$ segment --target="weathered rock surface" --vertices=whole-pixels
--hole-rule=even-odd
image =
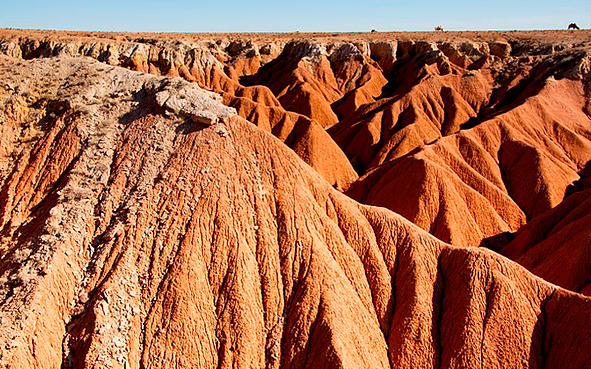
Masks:
[[[325,130],[316,122],[300,114],[285,110],[281,107],[263,105],[243,97],[237,97],[224,93],[224,103],[236,109],[239,115],[252,122],[256,122],[257,126],[271,132],[291,148],[307,163],[311,166],[336,188],[342,191],[348,189],[351,183],[359,178],[346,156]]]
[[[218,116],[218,124],[207,125],[194,122],[185,115],[161,107],[153,93],[181,83],[78,59],[49,59],[24,62],[1,57],[0,65],[8,83],[25,79],[19,91],[1,90],[13,101],[30,97],[17,137],[29,137],[14,144],[11,151],[19,159],[8,161],[2,185],[2,234],[0,328],[1,362],[4,367],[277,367],[528,367],[533,366],[582,367],[591,361],[591,300],[537,279],[521,267],[485,249],[449,247],[389,210],[360,205],[338,192],[277,139],[239,117],[193,86],[189,107]],[[51,76],[53,85],[44,85],[39,76]],[[28,134],[30,126],[39,128],[35,135]]]
[[[588,162],[579,179],[567,189],[566,197],[560,204],[536,218],[524,226],[514,235],[500,235],[487,242],[495,248],[501,247],[501,253],[518,262],[536,274],[551,282],[566,288],[591,296],[591,229],[589,225],[591,221],[591,162]],[[494,243],[500,239],[511,240],[506,246]]]
[[[523,77],[520,72],[493,91],[486,71],[473,74],[436,76],[422,81],[402,97],[370,105],[359,110],[361,119],[344,120],[330,130],[358,171],[369,169],[351,188],[347,194],[361,202],[388,207],[443,240],[459,246],[478,245],[483,239],[505,232],[515,232],[522,225],[558,205],[562,200],[568,187],[591,157],[591,120],[587,111],[591,86],[588,50],[572,50],[542,58],[529,67],[530,71]]]
[[[105,39],[99,41],[95,39],[81,40],[80,34],[72,38],[23,35],[19,37],[7,30],[5,35],[0,35],[0,52],[13,57],[28,59],[59,56],[78,57],[87,56],[112,65],[122,66],[137,71],[159,75],[183,78],[188,81],[197,83],[202,88],[225,95],[227,104],[244,106],[238,111],[257,126],[268,127],[271,120],[276,125],[280,115],[286,116],[280,102],[268,88],[261,85],[246,87],[240,83],[240,77],[256,73],[260,67],[277,57],[284,45],[280,42],[270,43],[235,40],[166,41],[149,38],[140,38],[134,41]],[[344,191],[357,176],[340,148],[319,129],[310,129],[309,119],[301,119],[303,127],[296,127],[296,123],[301,120],[296,118],[293,124],[283,125],[290,130],[279,137],[285,140],[295,127],[301,136],[304,132],[312,139],[303,144],[301,140],[291,139],[292,143],[299,142],[296,152],[303,154],[302,158],[319,171],[330,182]],[[160,92],[157,99],[169,110],[177,110],[183,107],[185,93],[176,94],[170,100],[168,92]],[[272,116],[251,113],[255,110],[268,112],[273,111],[279,112]],[[213,117],[201,117],[192,117],[206,124]],[[355,95],[364,96],[364,88]],[[183,112],[191,115],[188,105]],[[358,103],[359,98],[353,97],[353,104]]]
[[[591,318],[589,238],[589,162],[591,158],[590,64],[585,36],[566,33],[563,43],[513,33],[491,38],[485,35],[400,37],[314,36],[314,40],[230,36],[193,40],[190,35],[153,35],[143,38],[113,33],[101,38],[54,32],[42,37],[5,29],[0,37],[0,367],[35,368],[263,367],[267,368],[518,367],[580,368],[591,365]],[[359,204],[346,195],[394,210]],[[488,249],[496,250],[522,264],[524,268]]]
[[[568,186],[578,178],[578,173],[591,157],[591,127],[589,117],[582,111],[583,99],[583,88],[580,82],[566,80],[558,81],[552,80],[534,97],[524,104],[474,128],[439,140],[410,155],[386,163],[370,171],[349,190],[348,194],[360,201],[387,207],[401,214],[442,239],[457,245],[478,245],[482,239],[502,232],[515,231],[528,220],[536,217],[560,203]]]
[[[334,44],[325,45],[308,41],[293,42],[287,44],[280,55],[262,68],[248,80],[248,84],[267,85],[286,109],[302,114],[318,122],[324,127],[336,124],[339,119],[338,115],[347,115],[355,111],[360,106],[373,100],[381,94],[381,89],[388,82],[380,71],[371,64],[369,56],[362,52],[369,47],[359,47],[350,43]]]
[[[443,136],[447,136],[472,127],[520,104],[527,98],[536,95],[546,79],[555,74],[561,75],[571,70],[574,79],[582,80],[586,79],[576,68],[589,69],[587,51],[589,46],[552,55],[540,55],[536,57],[500,58],[490,53],[488,43],[461,42],[457,43],[446,42],[440,44],[408,41],[399,44],[397,68],[379,100],[365,105],[343,119],[328,131],[343,149],[360,174],[385,162],[397,159],[419,147],[433,142]]]

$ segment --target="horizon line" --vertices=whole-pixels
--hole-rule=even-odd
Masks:
[[[565,28],[529,29],[444,29],[443,31],[429,30],[381,30],[373,29],[368,31],[352,30],[313,31],[301,31],[297,30],[291,31],[145,31],[113,30],[71,29],[47,28],[30,28],[8,27],[0,27],[0,30],[35,31],[72,32],[112,33],[135,33],[139,34],[143,33],[160,34],[332,34],[337,33],[341,34],[356,33],[415,33],[424,32],[435,33],[458,32],[532,32],[555,31],[573,32],[582,31],[589,31],[589,28],[582,28],[579,30],[569,30]]]

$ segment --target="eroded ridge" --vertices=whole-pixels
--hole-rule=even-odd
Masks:
[[[516,264],[486,249],[450,247],[388,209],[361,205],[339,192],[274,136],[238,117],[213,94],[179,79],[151,76],[82,59],[58,58],[23,61],[0,56],[2,74],[7,76],[1,88],[3,130],[11,133],[2,159],[2,235],[0,267],[0,361],[4,367],[102,367],[125,368],[174,367],[358,368],[423,367],[583,367],[591,362],[591,299],[544,282]]]

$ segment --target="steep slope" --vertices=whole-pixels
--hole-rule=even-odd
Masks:
[[[288,144],[292,144],[296,152],[337,188],[344,191],[357,177],[347,158],[329,136],[308,119],[284,110],[279,101],[267,87],[260,85],[247,87],[240,84],[240,77],[256,73],[261,66],[277,57],[282,46],[282,42],[256,44],[250,41],[204,40],[193,42],[186,42],[171,40],[165,41],[149,38],[139,38],[133,41],[107,40],[98,41],[91,39],[81,41],[79,37],[18,37],[9,33],[3,38],[0,34],[0,52],[13,57],[28,59],[56,56],[80,57],[87,56],[112,65],[117,65],[141,72],[182,78],[190,82],[194,82],[204,89],[223,94],[226,104],[236,106],[239,114],[255,124],[266,129],[279,125],[283,128],[272,130],[284,141],[289,138]],[[356,89],[355,95],[365,96],[367,88]],[[353,104],[361,98],[355,98]]]
[[[527,221],[558,205],[563,199],[567,186],[578,178],[578,174],[591,156],[591,120],[588,112],[590,79],[588,53],[580,50],[553,55],[537,67],[534,80],[528,80],[510,105],[500,102],[491,107],[492,115],[485,115],[475,127],[437,140],[395,160],[391,160],[371,170],[350,188],[348,194],[360,202],[388,207],[443,240],[459,246],[478,245],[483,239],[505,232],[514,232]]]
[[[583,367],[591,362],[591,300],[544,282],[513,263],[485,249],[450,247],[388,210],[361,205],[339,193],[276,138],[238,117],[213,95],[179,79],[160,78],[79,59],[42,59],[25,62],[0,57],[0,68],[8,84],[24,79],[18,90],[3,90],[14,102],[26,95],[32,98],[16,136],[30,138],[13,144],[19,160],[8,160],[8,174],[0,179],[2,191],[2,242],[0,266],[0,360],[3,367],[225,368],[230,367],[356,368],[423,367]],[[47,87],[38,76],[50,76],[55,83]],[[40,129],[35,136],[28,135],[28,125]],[[47,88],[40,97],[39,86]]]
[[[246,80],[249,85],[267,85],[286,109],[306,116],[316,121],[323,127],[334,125],[340,120],[337,114],[344,115],[350,114],[363,104],[374,101],[381,93],[382,87],[388,82],[379,70],[369,62],[369,55],[364,55],[357,46],[350,43],[324,45],[307,41],[294,41],[287,44],[280,55],[262,68],[254,75]]]
[[[563,201],[555,207],[522,227],[515,235],[511,235],[512,241],[501,249],[501,253],[522,265],[537,275],[551,282],[571,290],[591,295],[591,229],[589,225],[591,221],[591,162],[588,162],[579,180],[567,190],[567,195]],[[489,244],[494,245],[494,240],[489,240]]]
[[[439,47],[446,51],[458,63],[461,54],[461,61],[470,60],[467,54],[461,53],[446,43],[442,45],[422,41],[416,42],[399,42],[396,51],[398,58],[391,68],[391,81],[384,98],[366,105],[353,114],[348,116],[330,129],[330,134],[343,149],[359,173],[363,174],[367,170],[385,162],[403,156],[418,147],[444,136],[458,132],[461,126],[477,116],[481,109],[488,104],[492,94],[494,81],[491,70],[469,70],[452,63]],[[479,55],[486,60],[489,55]],[[457,54],[450,54],[453,49]]]
[[[336,188],[342,191],[346,190],[358,177],[347,157],[324,129],[316,122],[300,114],[285,110],[281,107],[263,105],[243,97],[237,97],[224,93],[224,104],[236,109],[238,114],[259,127],[272,133],[295,151],[303,160],[311,166]]]

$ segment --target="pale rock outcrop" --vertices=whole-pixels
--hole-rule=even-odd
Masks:
[[[391,72],[397,59],[397,49],[398,43],[395,41],[383,41],[381,42],[374,42],[370,43],[371,52],[371,56],[378,64],[386,75]]]

